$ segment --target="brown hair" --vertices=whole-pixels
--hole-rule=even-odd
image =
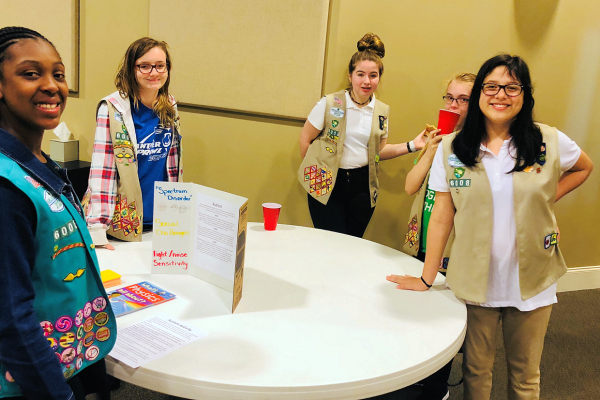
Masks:
[[[348,71],[349,75],[351,75],[359,62],[367,60],[375,62],[379,68],[379,75],[382,76],[384,68],[382,60],[385,54],[385,48],[383,43],[379,37],[372,33],[366,33],[357,43],[357,48],[358,50],[352,57],[349,64]]]
[[[134,105],[138,107],[140,99],[139,95],[138,84],[136,78],[136,61],[153,48],[157,47],[165,51],[168,76],[164,85],[159,89],[157,101],[152,108],[158,116],[162,125],[169,126],[173,124],[175,117],[175,108],[171,102],[168,90],[170,79],[170,73],[172,66],[167,43],[163,41],[158,41],[148,37],[144,37],[133,42],[127,50],[119,66],[115,79],[115,85],[122,98],[130,97],[133,101]]]

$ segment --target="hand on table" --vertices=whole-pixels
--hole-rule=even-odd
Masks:
[[[421,291],[425,291],[429,289],[423,282],[421,278],[417,278],[409,275],[402,275],[404,276],[396,275],[390,275],[385,278],[389,281],[396,283],[398,289],[406,290]]]

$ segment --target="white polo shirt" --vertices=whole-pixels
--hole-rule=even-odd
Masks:
[[[344,142],[340,164],[340,168],[347,169],[353,169],[362,167],[368,165],[368,145],[371,132],[372,121],[375,103],[375,94],[370,103],[361,108],[355,105],[349,95],[348,91],[345,92],[346,102],[346,134]],[[316,105],[308,116],[308,120],[316,129],[323,130],[325,119],[326,98],[324,96]],[[381,138],[387,138],[387,133]],[[388,131],[389,129],[389,119],[388,121]]]
[[[513,174],[507,174],[515,165],[516,150],[510,140],[505,140],[497,156],[482,144],[480,148],[481,159],[492,189],[493,207],[493,231],[487,293],[487,301],[482,304],[467,302],[469,304],[476,304],[486,307],[515,307],[522,311],[530,311],[545,306],[556,303],[556,283],[535,296],[525,301],[521,299],[519,280],[519,275],[513,195]],[[578,145],[563,133],[558,130],[558,136],[560,163],[562,172],[568,170],[576,163],[580,156],[581,150]],[[439,146],[433,161],[429,183],[430,189],[441,192],[450,192],[445,173],[442,146]]]

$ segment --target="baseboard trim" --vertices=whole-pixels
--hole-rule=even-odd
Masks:
[[[559,279],[557,291],[560,292],[565,292],[583,290],[596,289],[600,288],[600,266],[591,266],[587,267],[569,268],[566,274]]]

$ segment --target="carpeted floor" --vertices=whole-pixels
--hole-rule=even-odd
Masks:
[[[558,293],[558,302],[553,309],[547,334],[541,365],[541,400],[600,400],[600,289],[594,290]],[[112,400],[177,400],[178,398],[140,388],[123,382],[119,390],[112,392]],[[493,385],[491,400],[506,400],[506,391],[507,373],[502,342],[500,339],[494,367]],[[458,382],[461,378],[461,370],[462,355],[458,354],[454,361],[450,382]],[[460,400],[463,396],[462,385],[450,388],[450,400]],[[406,392],[385,400],[414,400],[416,393]],[[88,400],[94,400],[95,396],[88,396]]]

